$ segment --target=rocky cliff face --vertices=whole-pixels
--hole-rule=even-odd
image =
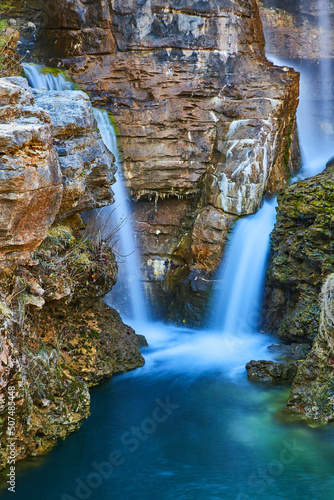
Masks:
[[[0,261],[1,267],[26,262],[32,250],[38,246],[46,236],[48,229],[56,218],[61,219],[87,208],[97,208],[112,203],[113,197],[110,188],[115,170],[111,157],[97,132],[91,104],[86,94],[79,92],[53,92],[33,91],[29,88],[26,80],[18,77],[0,80],[0,158],[1,172],[0,184],[1,200]]]
[[[251,213],[259,207],[264,193],[274,191],[282,187],[288,175],[289,164],[283,160],[287,147],[298,96],[298,79],[295,72],[271,67],[264,58],[264,43],[259,15],[254,1],[225,2],[198,2],[189,8],[188,3],[170,5],[167,10],[161,2],[128,3],[113,1],[109,13],[99,4],[93,8],[90,4],[68,6],[58,0],[58,16],[52,19],[52,26],[42,34],[55,54],[64,59],[71,53],[71,60],[66,60],[77,82],[82,83],[93,93],[94,99],[112,111],[118,124],[124,155],[124,168],[128,186],[137,198],[151,198],[191,195],[206,187],[206,203],[233,214]],[[91,34],[95,30],[95,38],[103,30],[97,55],[94,43],[85,43],[80,39],[88,30]],[[68,32],[75,26],[81,28],[76,30],[76,50],[68,46]],[[109,45],[101,42],[109,39]]]
[[[264,195],[278,191],[298,164],[295,137],[295,114],[298,97],[298,76],[293,70],[277,68],[267,62],[264,56],[264,42],[261,23],[256,2],[252,0],[188,2],[172,2],[167,6],[161,1],[127,2],[121,1],[87,3],[79,0],[70,3],[58,0],[54,4],[54,16],[49,16],[39,34],[39,47],[37,54],[52,64],[65,66],[78,84],[89,90],[96,104],[112,112],[117,124],[122,150],[125,178],[133,197],[140,201],[133,206],[138,224],[140,245],[145,248],[145,267],[153,269],[149,262],[155,262],[154,273],[160,268],[159,280],[165,275],[164,261],[177,261],[177,265],[202,264],[204,254],[211,254],[207,265],[213,269],[219,265],[227,232],[218,229],[208,247],[208,232],[200,234],[201,220],[209,210],[215,214],[215,226],[223,227],[228,216],[252,213],[260,206]],[[174,222],[165,224],[167,217]]]
[[[326,276],[332,272],[333,266],[333,253],[332,249],[333,231],[333,217],[334,167],[333,162],[329,162],[325,170],[316,176],[296,183],[285,190],[278,198],[277,221],[272,236],[272,256],[268,273],[266,311],[266,330],[275,332],[282,340],[290,342],[301,341],[312,343],[318,332],[320,311],[318,299],[322,284]]]
[[[115,167],[111,153],[107,151],[97,130],[90,102],[86,94],[77,91],[65,92],[32,91],[22,77],[0,78],[0,358],[0,394],[5,404],[1,409],[0,428],[0,467],[5,466],[11,443],[11,433],[8,424],[11,411],[8,405],[9,387],[13,392],[16,406],[14,435],[17,439],[16,458],[40,454],[55,445],[57,441],[76,429],[89,414],[89,387],[111,377],[113,373],[125,371],[142,365],[144,361],[138,349],[138,339],[132,329],[123,324],[118,314],[100,301],[116,282],[117,266],[112,250],[103,242],[92,241],[82,236],[83,224],[78,214],[82,210],[109,205],[114,200],[109,186],[114,180]]]

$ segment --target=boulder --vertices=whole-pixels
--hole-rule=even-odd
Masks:
[[[257,361],[251,360],[246,366],[248,377],[252,382],[257,382],[275,384],[285,384],[291,382],[294,378],[297,372],[297,366],[295,362],[290,361],[280,362],[269,361],[263,360]]]

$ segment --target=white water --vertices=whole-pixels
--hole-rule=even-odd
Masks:
[[[101,210],[99,216],[101,220],[100,226],[104,227],[106,225],[107,232],[112,230],[116,227],[118,228],[116,236],[118,243],[117,251],[121,257],[121,261],[119,265],[119,272],[118,285],[116,284],[106,298],[106,302],[114,307],[119,306],[120,311],[123,312],[122,307],[124,303],[124,297],[120,297],[120,294],[127,293],[121,285],[125,282],[128,284],[128,290],[130,302],[130,308],[125,308],[124,313],[138,323],[142,323],[146,321],[146,310],[144,290],[141,281],[140,260],[136,245],[130,205],[123,179],[122,170],[122,165],[119,156],[117,143],[117,139],[114,128],[111,123],[107,112],[99,109],[94,109],[94,115],[97,121],[104,143],[113,154],[117,165],[116,182],[113,186],[115,198],[115,204]]]
[[[56,90],[60,91],[63,90],[73,90],[74,86],[72,82],[68,81],[60,72],[58,75],[53,75],[44,71],[43,66],[36,64],[24,63],[23,66],[25,75],[28,81],[30,86],[37,89]]]
[[[256,214],[243,218],[237,223],[218,273],[218,279],[222,284],[216,292],[213,307],[216,328],[227,334],[234,334],[238,336],[248,334],[253,334],[257,329],[259,323],[260,307],[269,250],[269,238],[276,219],[275,201],[264,202],[263,206]]]
[[[323,115],[327,118],[333,118],[328,116],[328,90],[327,88],[330,84],[332,76],[331,73],[330,54],[329,50],[331,37],[330,5],[330,0],[318,0],[318,8],[319,12],[318,16],[318,20],[320,47],[319,47],[321,56],[319,60],[320,72],[320,90],[321,104]]]
[[[117,240],[116,250],[120,256],[118,283],[114,286],[107,298],[108,303],[139,323],[146,321],[146,309],[143,289],[140,278],[140,260],[137,251],[131,219],[132,215],[122,174],[122,165],[119,157],[116,134],[106,111],[94,108],[94,115],[106,147],[113,153],[117,167],[116,182],[113,186],[115,201],[114,205],[105,208],[99,211],[98,222],[94,229],[101,231],[101,237],[106,237],[117,228],[115,236]],[[33,64],[24,64],[24,71],[31,87],[38,89],[55,90],[74,90],[74,85],[61,74],[55,76],[48,73],[41,65]],[[127,283],[126,289],[120,287],[120,283]]]

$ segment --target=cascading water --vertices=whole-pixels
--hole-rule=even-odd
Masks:
[[[52,74],[40,65],[34,64],[24,63],[23,66],[25,75],[29,83],[32,88],[41,89],[61,91],[62,90],[73,90],[74,84],[70,81],[66,79],[64,75],[60,72],[56,74]]]
[[[107,303],[116,308],[120,303],[120,309],[122,313],[122,304],[125,291],[121,284],[125,282],[129,285],[128,292],[131,304],[129,309],[123,312],[139,323],[146,322],[146,313],[145,296],[140,277],[140,260],[134,236],[134,231],[131,219],[132,215],[123,178],[117,143],[117,139],[114,128],[111,123],[107,112],[99,109],[94,109],[94,115],[97,121],[104,143],[113,154],[115,158],[117,167],[116,182],[113,186],[115,201],[115,205],[101,210],[99,216],[101,220],[100,225],[108,231],[112,231],[114,227],[118,228],[116,237],[120,238],[117,250],[121,257],[122,261],[119,265],[119,273],[118,282],[109,293],[105,299]]]
[[[328,106],[326,102],[328,97],[328,92],[331,87],[332,74],[331,69],[330,54],[328,50],[329,48],[329,41],[331,34],[330,9],[330,0],[318,0],[318,12],[319,41],[320,59],[319,57],[320,75],[320,88],[321,108],[323,116],[329,118],[328,113]]]
[[[258,327],[260,312],[260,306],[266,270],[267,259],[269,251],[269,238],[275,222],[275,201],[265,202],[262,208],[255,214],[242,219],[236,225],[218,274],[218,280],[221,281],[221,285],[216,292],[213,307],[216,328],[225,333],[234,334],[239,336],[254,333]]]
[[[258,213],[240,220],[234,229],[219,276],[222,281],[221,296],[215,301],[216,332],[197,332],[166,326],[149,324],[145,330],[151,347],[145,351],[146,364],[144,368],[115,378],[92,391],[92,414],[79,431],[60,444],[36,467],[17,464],[17,499],[24,500],[43,498],[50,500],[88,498],[95,500],[107,500],[114,496],[119,500],[155,500],[161,497],[165,500],[249,500],[302,499],[325,500],[334,498],[334,480],[332,466],[334,459],[334,427],[313,428],[295,423],[290,425],[276,413],[286,402],[286,389],[272,388],[268,390],[247,382],[244,372],[244,363],[257,355],[263,357],[259,349],[271,341],[266,336],[256,333],[259,301],[268,246],[268,238],[273,222],[275,203],[267,201]],[[311,94],[302,73],[301,109],[298,113],[299,129],[304,158],[307,162],[303,177],[317,172],[329,156],[320,154],[326,141],[313,125],[315,107],[304,101]],[[227,378],[222,368],[240,366],[243,377]],[[3,499],[12,498],[7,491]]]
[[[117,251],[122,259],[119,265],[119,277],[118,282],[107,296],[106,301],[129,317],[135,320],[136,324],[144,322],[146,318],[146,308],[143,289],[140,278],[140,260],[137,251],[131,219],[131,212],[122,175],[122,165],[119,157],[116,134],[107,112],[99,109],[94,109],[94,115],[106,147],[113,153],[117,167],[116,182],[113,186],[115,198],[115,204],[99,211],[98,222],[96,224],[96,211],[88,220],[94,219],[93,225],[95,231],[99,231],[106,237],[117,228]],[[74,89],[74,84],[66,79],[62,73],[55,75],[49,74],[48,69],[36,64],[24,64],[25,75],[31,87],[39,89],[53,90],[57,91]],[[128,284],[125,291],[124,283]]]
[[[330,43],[332,39],[331,0],[317,0],[317,9],[318,13],[317,20],[319,36],[319,57],[317,61],[283,59],[275,55],[275,47],[267,46],[267,58],[278,66],[291,66],[300,73],[300,101],[297,111],[297,119],[299,139],[302,158],[302,169],[293,180],[298,180],[315,175],[323,170],[325,164],[334,153],[334,127],[333,120],[334,112],[333,61],[330,57]],[[302,0],[298,2],[302,4]]]

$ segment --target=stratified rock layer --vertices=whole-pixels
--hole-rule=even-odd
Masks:
[[[284,191],[278,198],[277,221],[272,236],[272,255],[268,273],[266,308],[266,329],[277,333],[281,339],[289,342],[304,341],[311,343],[318,333],[320,312],[318,299],[322,284],[326,276],[332,272],[334,263],[333,247],[334,195],[334,167],[333,162],[329,162],[325,170],[314,177],[295,183]]]
[[[59,209],[63,190],[61,173],[56,151],[52,147],[53,138],[51,121],[49,115],[35,106],[32,91],[24,87],[24,79],[21,87],[9,80],[0,79],[0,210],[1,214],[0,225],[0,266],[4,266],[27,261],[32,250],[38,246],[45,237],[48,229],[53,222]]]
[[[56,52],[51,55],[65,58],[69,54],[68,39],[68,29],[72,29],[75,23],[79,26],[77,49],[69,63],[76,82],[84,84],[93,93],[94,99],[113,113],[117,121],[124,154],[124,169],[128,186],[136,197],[181,196],[197,193],[204,186],[206,195],[206,202],[231,214],[245,214],[254,212],[260,206],[264,192],[273,192],[283,186],[289,174],[289,148],[294,128],[294,118],[298,95],[298,76],[294,71],[275,68],[265,60],[262,28],[256,4],[253,0],[198,2],[189,7],[188,2],[173,2],[166,8],[163,2],[113,2],[108,21],[105,12],[94,11],[94,18],[97,22],[96,33],[103,28],[104,36],[115,39],[115,48],[100,46],[100,54],[96,54],[93,43],[80,43],[80,35],[87,29],[94,29],[89,19],[90,5],[86,3],[82,9],[65,6],[63,0],[57,0],[59,29],[55,29],[54,23],[43,33],[49,42],[56,40]]]
[[[57,220],[63,219],[83,210],[103,207],[113,203],[113,197],[110,187],[113,182],[116,169],[113,156],[105,146],[98,132],[91,104],[87,94],[79,91],[34,91],[36,105],[49,113],[53,127],[54,143],[63,177],[63,193],[62,202],[57,216]]]
[[[79,91],[63,91],[59,92],[41,91],[32,91],[23,77],[0,79],[0,267],[28,262],[31,253],[46,237],[47,231],[55,219],[63,219],[77,212],[112,204],[113,197],[110,187],[114,180],[115,167],[113,157],[104,145],[100,135],[97,131],[91,104],[87,95]]]

